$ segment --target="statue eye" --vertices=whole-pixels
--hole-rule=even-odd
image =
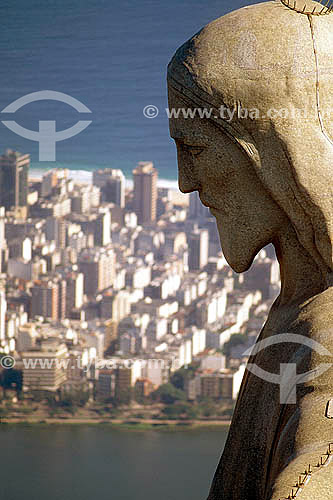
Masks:
[[[204,151],[205,147],[201,146],[194,146],[188,145],[184,143],[183,142],[183,146],[186,151],[190,153],[194,156],[197,157]]]

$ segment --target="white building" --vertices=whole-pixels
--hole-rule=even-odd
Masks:
[[[193,328],[191,333],[192,339],[192,353],[193,357],[197,356],[197,355],[205,350],[206,346],[206,330]]]
[[[192,360],[192,343],[191,339],[187,339],[182,342],[180,346],[179,352],[179,356],[180,366],[185,366],[191,364]]]
[[[28,390],[43,390],[56,392],[67,379],[68,363],[68,352],[65,344],[59,344],[58,339],[50,339],[42,342],[41,349],[22,353],[23,369],[23,386]]]
[[[237,372],[233,375],[233,400],[236,400],[238,396],[241,385],[244,375],[246,369],[246,365],[245,364],[241,364]]]
[[[8,265],[7,272],[9,276],[29,281],[38,279],[40,274],[46,273],[47,267],[46,261],[37,257],[36,260],[30,261],[26,261],[22,259],[8,259]]]
[[[29,351],[35,348],[37,337],[38,339],[38,333],[34,324],[32,323],[27,323],[19,328],[17,335],[17,351],[20,352]]]
[[[217,354],[214,354],[208,355],[202,358],[200,366],[200,369],[204,371],[205,370],[217,371],[224,370],[226,367],[226,358],[224,355],[216,353]]]
[[[4,341],[5,337],[6,329],[5,331],[6,326],[5,323],[6,317],[7,305],[5,291],[4,289],[0,289],[0,342]]]
[[[153,384],[153,385],[157,387],[167,382],[168,378],[168,369],[163,359],[151,359],[143,362],[142,373],[142,377],[150,380]]]

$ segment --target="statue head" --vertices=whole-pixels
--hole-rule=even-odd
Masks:
[[[168,67],[169,110],[175,114],[170,119],[170,131],[177,144],[180,189],[184,192],[199,191],[202,202],[209,207],[216,217],[223,251],[230,265],[239,273],[247,270],[260,249],[270,242],[275,242],[287,227],[292,227],[299,242],[326,276],[330,276],[333,270],[333,183],[333,15],[321,4],[307,0],[298,0],[289,5],[289,0],[277,0],[245,7],[220,18],[206,26],[177,51]]]

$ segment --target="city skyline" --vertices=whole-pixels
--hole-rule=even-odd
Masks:
[[[157,187],[157,171],[152,162],[139,162],[133,170],[133,188],[125,187],[125,178],[121,170],[108,168],[93,172],[92,183],[75,183],[66,169],[56,168],[45,171],[41,179],[26,178],[26,205],[18,211],[16,206],[1,209],[2,276],[6,276],[7,282],[0,294],[0,339],[3,359],[15,359],[15,368],[21,375],[21,388],[27,396],[35,391],[73,394],[86,390],[95,401],[110,399],[114,405],[129,404],[134,397],[150,401],[152,396],[170,385],[174,373],[183,367],[197,366],[182,388],[186,400],[195,408],[204,397],[216,402],[221,398],[228,407],[236,398],[245,367],[241,353],[254,342],[264,320],[267,305],[257,318],[254,311],[262,304],[271,303],[278,291],[279,275],[276,261],[264,253],[256,259],[253,270],[237,280],[222,255],[215,222],[207,208],[202,206],[197,191],[186,197],[167,187]],[[10,157],[27,161],[29,156],[11,152]],[[108,363],[125,363],[122,367],[105,369]],[[15,161],[10,164],[13,170],[17,169]],[[126,368],[126,359],[132,363]]]

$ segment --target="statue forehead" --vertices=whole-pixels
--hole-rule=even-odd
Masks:
[[[190,140],[193,144],[205,142],[210,142],[211,138],[213,132],[220,133],[208,120],[200,119],[197,115],[193,118],[184,118],[181,112],[176,118],[169,118],[169,124],[170,134],[172,138],[182,140]],[[185,111],[192,106],[182,95],[176,92],[170,85],[168,89],[169,103],[169,109],[173,110],[184,109]]]
[[[214,21],[208,25],[192,39],[192,50],[188,58],[189,65],[207,74],[207,77],[222,76],[226,67],[229,76],[256,79],[269,78],[272,74],[276,79],[285,75],[311,78],[315,71],[313,57],[313,39],[310,27],[309,16],[296,12],[284,5],[279,1],[273,1],[249,6],[230,13]],[[313,22],[316,41],[324,58],[318,63],[324,67],[326,72],[333,67],[333,15],[313,16]],[[301,3],[309,9],[314,5],[322,6],[316,2],[297,0],[296,8],[301,7]]]
[[[252,121],[233,121],[231,129],[227,127],[227,132],[233,137],[240,137],[242,142],[247,132],[253,133],[267,131],[272,121],[282,123],[283,133],[294,134],[296,129],[306,133],[309,127],[316,127],[318,123],[318,99],[325,114],[324,120],[326,129],[330,130],[333,126],[333,94],[331,90],[333,82],[333,14],[318,16],[301,14],[284,5],[279,0],[254,5],[235,11],[212,22],[204,28],[177,51],[169,66],[168,74],[169,82],[181,94],[187,95],[194,107],[211,107],[218,109],[222,105],[230,109],[258,110],[258,118]],[[273,109],[302,112],[282,119],[277,115],[271,121],[269,112]],[[251,143],[251,137],[247,136],[247,143]]]

